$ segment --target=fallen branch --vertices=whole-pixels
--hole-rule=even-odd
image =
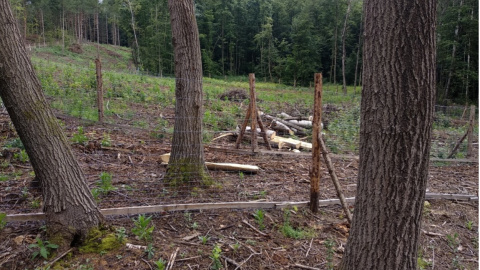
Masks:
[[[246,220],[242,220],[242,224],[243,223],[247,225],[259,234],[263,236],[268,237],[268,235],[260,231],[252,225],[247,222]]]
[[[147,246],[135,245],[130,243],[126,243],[126,247],[130,249],[141,249],[146,250],[147,248]]]
[[[178,262],[181,262],[200,258],[203,256],[195,256],[193,257],[185,258],[181,259],[177,259],[174,261]]]
[[[149,262],[142,258],[143,263],[144,262],[149,266],[150,270],[154,270],[153,269]]]
[[[44,266],[45,268],[46,269],[47,269],[59,260],[65,256],[73,250],[75,248],[72,248],[68,249],[68,250],[64,252],[55,259],[52,261],[48,263]]]
[[[229,258],[223,255],[220,256],[227,261],[229,263],[236,266],[237,268],[235,269],[241,268],[241,265],[232,259]]]
[[[173,266],[175,262],[175,257],[176,259],[177,254],[180,249],[178,246],[175,251],[171,254],[170,258],[166,267],[165,270],[168,270],[173,269]]]
[[[305,257],[308,257],[308,255],[312,247],[313,241],[313,237],[310,242],[309,247],[306,253]]]
[[[460,139],[456,144],[449,156],[446,158],[448,159],[452,158],[455,154],[461,144],[465,138],[466,138],[469,133],[468,129],[467,131]]]
[[[347,218],[348,221],[351,225],[352,221],[352,215],[348,208],[348,204],[346,202],[337,176],[335,172],[333,164],[328,154],[328,151],[321,135],[322,134],[318,134],[321,150],[322,156],[323,156],[328,169],[330,175],[333,182],[339,199]]]
[[[422,230],[423,233],[428,236],[437,236],[442,237],[443,235],[443,234],[431,232],[426,231]]]
[[[295,263],[295,265],[293,266],[298,267],[303,269],[316,270],[320,270],[320,268],[316,268],[307,266],[301,264]]]

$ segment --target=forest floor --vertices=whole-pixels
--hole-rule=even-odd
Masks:
[[[151,241],[139,240],[132,232],[137,215],[107,216],[108,224],[118,228],[125,228],[126,243],[147,247],[133,248],[123,245],[117,249],[92,253],[82,253],[76,248],[55,263],[50,269],[158,269],[155,260],[174,261],[173,269],[335,269],[342,257],[349,231],[349,225],[339,205],[320,207],[319,213],[313,215],[307,207],[291,207],[284,209],[221,209],[154,213],[145,215],[152,217],[150,224],[155,226]],[[83,144],[73,143],[74,152],[85,173],[91,188],[98,187],[99,176],[103,171],[113,174],[112,183],[115,190],[98,197],[100,208],[104,208],[183,203],[251,201],[307,201],[309,197],[309,170],[311,159],[306,155],[279,154],[275,155],[247,155],[232,151],[227,153],[206,147],[206,161],[228,162],[260,166],[261,170],[256,175],[218,171],[209,171],[216,184],[209,188],[197,188],[187,193],[175,192],[161,182],[166,169],[161,163],[159,155],[170,152],[170,143],[167,139],[153,138],[149,131],[125,126],[130,123],[117,119],[117,124],[89,124],[67,116],[61,116],[68,138],[78,135],[77,126],[84,126],[84,135],[89,139]],[[431,200],[424,208],[418,259],[420,269],[478,269],[478,201]],[[8,223],[0,233],[0,269],[43,269],[59,255],[52,249],[50,258],[31,258],[37,247],[29,247],[39,237],[44,239],[44,221]],[[15,175],[15,179],[9,178],[0,180],[0,209],[10,214],[17,213],[39,212],[41,208],[41,192],[29,186],[34,177],[29,162],[23,163],[14,157],[20,150],[11,147],[12,154],[4,153],[0,159],[2,175]],[[478,195],[478,163],[431,162],[427,192]],[[334,158],[334,164],[346,197],[355,197],[358,159]],[[336,193],[327,170],[322,161],[321,199],[335,199]],[[10,140],[16,136],[4,111],[0,116],[0,134]],[[234,142],[224,137],[214,148],[234,149]],[[106,147],[100,145],[108,131],[110,146]],[[156,114],[155,109],[137,111],[147,114]],[[167,119],[169,112],[163,112]]]

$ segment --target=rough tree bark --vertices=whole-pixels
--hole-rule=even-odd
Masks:
[[[432,0],[365,0],[364,5],[364,64],[362,100],[361,105],[360,160],[354,217],[346,249],[340,269],[416,269],[419,233],[428,172],[431,131],[434,108],[435,87],[435,41],[436,1]]]
[[[90,229],[98,226],[104,222],[103,217],[99,211],[87,185],[84,175],[71,150],[70,146],[44,96],[39,82],[21,39],[20,32],[10,9],[9,0],[0,0],[0,95],[29,157],[37,179],[41,182],[47,225],[47,232],[50,237],[56,236],[57,243],[61,245],[69,245],[74,241],[82,241]]]
[[[168,2],[172,31],[172,40],[174,51],[176,86],[175,94],[176,98],[175,115],[175,121],[171,155],[167,174],[165,179],[172,185],[177,186],[190,186],[195,184],[204,183],[207,179],[202,138],[203,106],[202,75],[202,67],[199,34],[195,14],[193,0],[169,0]]]

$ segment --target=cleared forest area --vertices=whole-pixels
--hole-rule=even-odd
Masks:
[[[32,49],[32,58],[45,93],[72,145],[77,159],[85,173],[94,198],[102,209],[172,205],[251,202],[252,208],[214,209],[175,211],[170,208],[143,216],[126,213],[108,216],[109,222],[115,228],[108,242],[70,250],[68,254],[57,254],[54,247],[43,246],[50,254],[44,258],[40,251],[42,247],[36,239],[43,239],[42,221],[8,222],[0,233],[0,264],[1,268],[101,269],[162,269],[159,265],[173,265],[173,269],[310,269],[334,269],[341,258],[349,231],[349,225],[340,205],[323,206],[319,214],[313,215],[303,203],[309,199],[311,153],[302,149],[297,153],[295,148],[267,151],[265,144],[260,144],[260,152],[252,155],[249,141],[242,142],[239,150],[235,150],[235,128],[243,122],[248,106],[248,78],[239,76],[222,80],[204,78],[204,130],[205,156],[207,162],[225,162],[258,166],[258,173],[232,172],[217,170],[208,171],[214,183],[208,187],[197,187],[191,190],[176,190],[162,182],[166,170],[159,155],[170,153],[173,129],[175,98],[174,92],[175,78],[150,76],[137,72],[130,60],[130,50],[116,46],[85,44],[80,49],[62,52],[61,46]],[[434,126],[432,154],[427,193],[474,195],[470,200],[431,199],[425,202],[418,265],[423,269],[478,269],[478,176],[478,135],[473,138],[473,155],[467,161],[467,142],[463,142],[454,156],[458,162],[444,160],[467,129],[468,113],[464,113],[464,108],[438,107]],[[336,85],[325,84],[323,104],[324,139],[332,155],[335,168],[346,197],[355,197],[358,168],[358,139],[360,90],[349,86],[347,96],[336,92]],[[4,110],[1,115],[2,156],[0,160],[0,212],[11,215],[41,212],[42,200],[40,190],[31,184],[35,176],[7,115]],[[311,116],[313,111],[313,88],[284,86],[280,84],[257,82],[257,107],[266,114],[276,116],[283,113],[299,118]],[[103,124],[97,121],[94,59],[99,51],[103,65],[105,118]],[[336,199],[336,192],[324,163],[322,161],[320,191],[321,200]],[[312,142],[309,130],[303,135],[278,134],[305,142]],[[263,209],[264,204],[275,201],[275,209]],[[263,119],[268,128],[273,122]],[[473,133],[478,134],[477,122]]]

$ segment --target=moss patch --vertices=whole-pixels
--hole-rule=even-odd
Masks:
[[[102,230],[95,228],[90,231],[85,242],[78,250],[82,253],[99,253],[103,251],[109,251],[113,250],[118,249],[123,246],[126,241],[125,238],[123,241],[119,241],[114,233],[108,230]]]
[[[167,183],[172,187],[181,187],[196,186],[201,185],[207,187],[212,186],[213,182],[212,178],[208,174],[203,165],[196,164],[186,159],[185,160],[181,160],[175,163],[170,163],[168,168],[166,177],[164,178]]]

